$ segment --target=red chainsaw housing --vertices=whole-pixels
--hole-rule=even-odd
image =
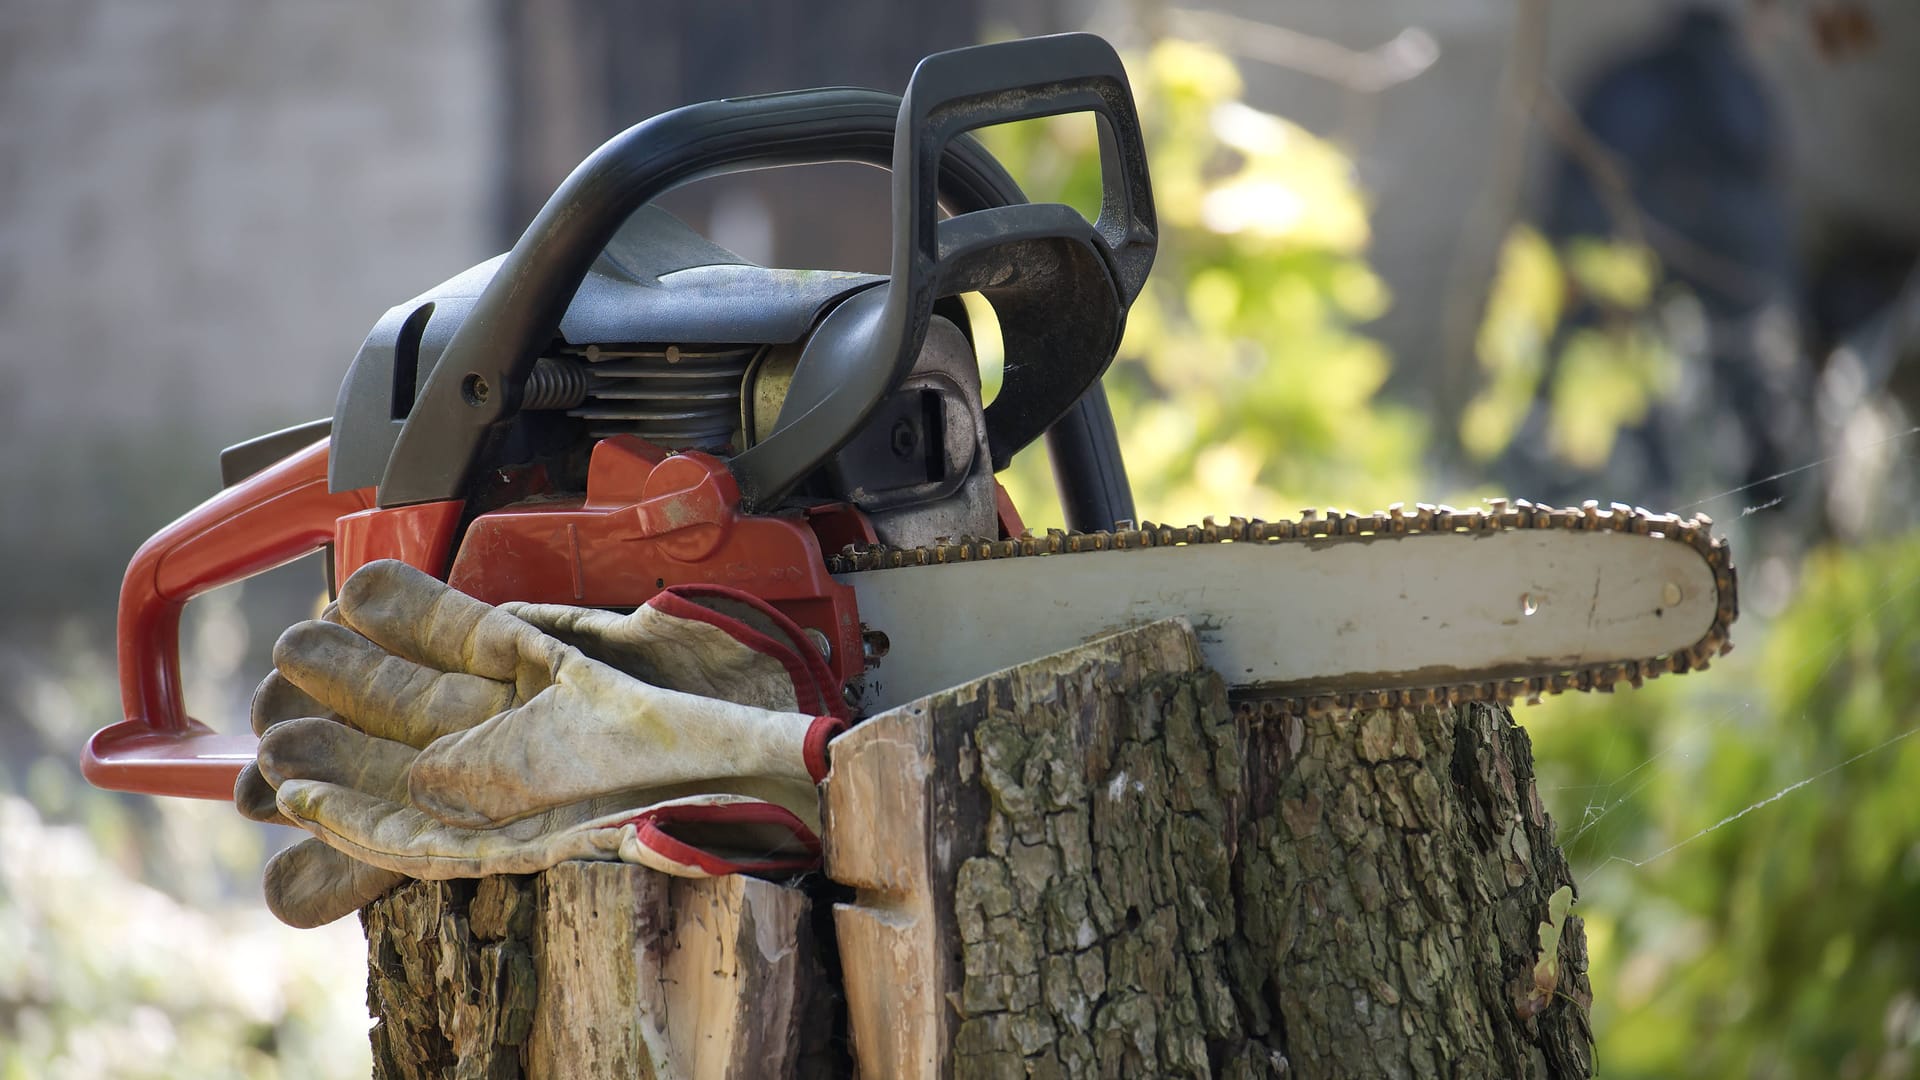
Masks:
[[[538,495],[474,518],[461,533],[464,502],[448,501],[377,509],[371,487],[336,493],[327,489],[328,445],[324,440],[228,488],[162,530],[138,550],[122,583],[117,646],[125,720],[96,732],[83,752],[82,771],[95,786],[140,793],[230,799],[236,775],[255,754],[254,735],[217,733],[185,713],[179,670],[179,623],[185,604],[194,597],[331,546],[340,581],[368,561],[399,558],[491,604],[514,600],[619,608],[638,607],[667,585],[721,583],[761,597],[825,641],[829,667],[842,683],[863,669],[861,630],[852,590],[827,574],[823,551],[876,540],[867,518],[844,503],[770,516],[741,513],[739,490],[723,460],[697,451],[671,454],[632,435],[605,438],[592,450],[585,496]],[[1001,494],[1003,524],[1017,519]]]

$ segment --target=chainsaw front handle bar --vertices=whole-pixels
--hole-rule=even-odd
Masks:
[[[1157,249],[1157,226],[1143,138],[1124,67],[1109,42],[1092,34],[1074,33],[953,50],[928,56],[918,65],[901,100],[892,146],[896,221],[893,277],[900,281],[903,262],[911,266],[910,278],[922,277],[943,257],[933,198],[934,184],[947,149],[975,129],[1009,122],[1083,112],[1097,116],[1102,163],[1102,206],[1094,227],[1106,246],[1124,306],[1130,305],[1145,283]],[[899,216],[909,210],[913,219],[903,223]]]
[[[562,182],[502,262],[428,376],[395,445],[377,495],[381,507],[461,497],[490,434],[516,414],[527,375],[549,343],[593,262],[630,215],[662,194],[699,179],[745,171],[848,160],[884,167],[891,159],[898,99],[881,91],[830,87],[693,104],[649,119],[608,140]],[[958,141],[940,164],[940,186],[956,213],[1025,199],[1017,185],[976,141]]]
[[[118,610],[117,645],[125,720],[96,732],[82,754],[82,772],[92,784],[109,789],[221,799],[230,798],[235,774],[254,756],[255,738],[249,733],[219,734],[189,717],[185,711],[179,663],[179,623],[187,601],[212,589],[258,574],[321,549],[335,539],[337,519],[372,507],[370,489],[330,494],[327,482],[328,442],[323,439],[221,492],[160,531],[138,549],[123,580]]]
[[[524,383],[598,254],[632,213],[666,191],[704,177],[788,165],[847,160],[894,168],[895,247],[891,281],[841,303],[815,332],[813,373],[804,356],[775,434],[732,461],[747,510],[766,508],[846,441],[912,368],[937,296],[973,289],[1028,292],[1035,310],[1044,285],[1088,272],[1087,257],[1048,243],[1075,234],[1108,285],[1090,297],[1057,294],[1050,303],[1086,307],[1096,351],[1107,337],[1116,346],[1124,314],[1152,263],[1155,227],[1144,149],[1123,69],[1109,45],[1094,36],[1074,34],[965,49],[929,57],[918,68],[903,100],[875,91],[844,89],[804,91],[695,104],[642,122],[606,143],[568,176],[502,262],[428,376],[394,448],[378,490],[379,506],[460,498],[491,437],[518,410]],[[1080,111],[1092,111],[1102,120],[1103,205],[1095,226],[1064,207],[1024,205],[1018,187],[966,131],[996,123]],[[995,468],[1079,403],[1111,358],[1111,349],[1064,381],[1045,364],[1009,365],[1005,390],[987,412]],[[1063,265],[1020,284],[982,257],[989,249],[1022,247]],[[1043,351],[1067,339],[1036,315],[1014,318],[1012,336]],[[1101,397],[1071,417],[1077,432],[1102,434]],[[956,219],[937,223],[941,196]]]

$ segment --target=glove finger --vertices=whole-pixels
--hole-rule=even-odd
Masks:
[[[342,586],[338,603],[346,624],[392,653],[441,670],[463,672],[511,683],[525,678],[527,665],[549,671],[563,645],[508,613],[458,591],[410,565],[393,560],[380,560],[361,567]]]
[[[546,634],[580,650],[584,655],[644,682],[674,690],[762,707],[792,711],[799,703],[790,677],[781,662],[744,646],[725,631],[704,622],[668,617],[646,605],[629,615],[560,605],[510,603],[501,607]]]
[[[338,720],[332,712],[276,670],[267,675],[257,687],[250,701],[250,724],[256,736],[263,735],[274,726],[296,718],[317,717]],[[272,786],[260,772],[256,763],[250,761],[236,778],[233,800],[240,813],[251,820],[269,824],[286,825],[291,824],[279,814]]]
[[[436,670],[394,654],[348,628],[315,620],[297,624],[281,635],[274,648],[275,664],[290,682],[354,726],[370,734],[420,747],[447,733],[466,729],[515,704],[516,686],[461,672]]]
[[[813,642],[799,626],[755,597],[719,586],[676,586],[659,594],[630,615],[565,606],[510,603],[501,608],[597,660],[653,685],[772,710],[843,713],[838,685]]]
[[[410,802],[446,823],[480,829],[597,795],[701,779],[742,776],[786,777],[803,781],[825,776],[825,739],[843,724],[836,719],[770,711],[648,686],[576,654],[555,686],[521,706],[425,747],[410,769]]]
[[[650,643],[636,632],[635,615],[563,605],[509,602],[499,606],[499,610],[520,619],[545,635],[580,651],[588,657],[647,682],[665,685],[650,655]]]
[[[627,631],[628,615],[600,609],[553,604],[536,604],[516,601],[500,604],[499,609],[545,633],[594,656],[597,648],[617,654],[624,652],[625,639],[631,636]],[[595,655],[596,659],[612,662],[605,657]]]
[[[258,685],[250,701],[250,723],[255,736],[262,735],[273,726],[288,720],[307,717],[320,717],[337,721],[338,717],[275,669]],[[286,826],[292,825],[278,812],[273,787],[260,772],[256,762],[249,762],[236,778],[234,796],[235,806],[244,817],[264,823]],[[331,602],[321,611],[320,620],[337,624],[340,620],[337,602]]]
[[[697,624],[718,629],[739,644],[736,660],[784,701],[793,694],[794,705],[735,697],[744,703],[851,719],[839,680],[834,676],[814,635],[763,599],[730,587],[714,585],[688,585],[670,588],[647,603],[647,615],[670,626]]]
[[[505,873],[536,873],[568,859],[616,860],[620,841],[616,831],[579,829],[577,825],[603,804],[600,800],[585,801],[567,815],[549,814],[497,829],[464,829],[447,825],[415,809],[350,788],[317,781],[289,780],[278,789],[281,811],[332,848],[362,862],[422,880],[479,877]]]
[[[290,780],[315,780],[350,787],[378,798],[399,802],[407,798],[407,771],[419,751],[403,743],[374,737],[344,725],[319,718],[308,718],[279,724],[262,737],[256,763],[260,774],[275,790]]]
[[[311,837],[280,852],[271,859],[264,870],[264,892],[268,908],[282,922],[297,928],[312,928],[330,923],[354,912],[406,880],[406,876],[355,860]]]
[[[658,602],[672,607],[643,606],[632,618],[649,639],[656,676],[648,681],[674,690],[780,711],[801,710],[800,680],[807,674],[794,652],[743,623],[676,597],[661,597]]]
[[[340,719],[335,713],[276,669],[265,677],[255,690],[250,705],[250,721],[255,735],[264,735],[273,725],[294,719],[308,717],[321,717],[336,720]]]
[[[769,708],[794,709],[798,702],[783,666],[746,648],[719,629],[702,623],[664,618],[645,605],[630,615],[565,606],[512,603],[501,608],[599,662],[652,685]]]
[[[276,794],[273,787],[261,772],[257,762],[248,762],[236,779],[234,793],[235,806],[243,816],[255,821],[268,824],[291,825],[278,811]]]

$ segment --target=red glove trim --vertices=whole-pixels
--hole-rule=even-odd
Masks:
[[[845,719],[834,716],[817,716],[810,726],[803,744],[803,759],[810,776],[816,784],[824,781],[829,771],[828,746],[831,740],[848,729],[849,724]]]
[[[746,647],[778,660],[787,671],[795,687],[799,711],[830,715],[849,721],[851,717],[839,683],[801,627],[758,596],[721,585],[696,584],[670,586],[648,601],[648,605],[670,616],[700,621],[721,629]],[[700,598],[719,598],[741,603],[766,616],[788,641],[782,643],[739,620],[699,603]]]
[[[650,808],[622,823],[635,825],[640,843],[675,863],[694,867],[714,877],[740,873],[756,874],[802,872],[818,867],[822,849],[821,841],[795,814],[775,804],[755,801],[712,805],[688,804]],[[759,824],[785,827],[809,854],[771,856],[753,860],[735,861],[714,854],[671,835],[667,826],[692,823]]]

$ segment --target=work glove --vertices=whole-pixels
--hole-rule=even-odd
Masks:
[[[331,849],[318,839],[307,838],[277,853],[266,865],[263,890],[270,910],[282,921],[301,929],[324,925],[354,912],[408,879],[404,875],[364,863]],[[264,678],[251,699],[250,720],[256,737],[278,726],[301,718],[320,718],[340,723],[340,718],[276,670]],[[235,781],[235,805],[244,816],[265,823],[294,827],[294,823],[279,813],[276,791],[261,772],[258,760],[247,763]],[[324,621],[341,625],[338,602],[327,605],[319,617]]]
[[[372,563],[349,579],[328,616],[292,628],[275,647],[276,670],[255,696],[254,723],[263,734],[257,767],[236,785],[236,801],[253,817],[268,817],[261,788],[271,789],[278,814],[316,836],[276,856],[267,873],[268,905],[290,924],[315,925],[347,914],[406,877],[440,878],[535,872],[568,858],[622,859],[690,877],[738,871],[773,873],[808,868],[818,859],[816,781],[825,772],[825,741],[844,726],[844,709],[824,664],[798,628],[752,597],[716,586],[672,589],[630,615],[535,604],[490,608],[401,563]]]

